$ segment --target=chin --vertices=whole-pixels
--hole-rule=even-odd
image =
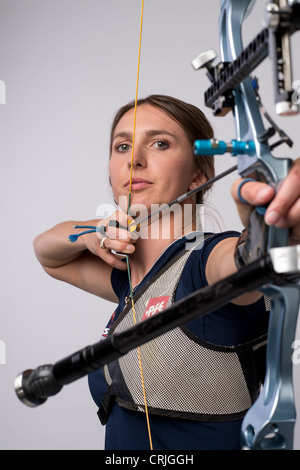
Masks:
[[[128,195],[119,195],[116,199],[116,203],[123,212],[127,212],[128,208]]]
[[[144,198],[139,197],[135,198],[133,197],[131,201],[130,209],[129,212],[133,217],[137,217],[141,218],[148,217],[149,214],[150,216],[151,210],[151,203],[147,203]]]

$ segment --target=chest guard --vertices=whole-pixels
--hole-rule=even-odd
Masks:
[[[196,336],[184,326],[174,329],[141,346],[140,351],[148,409],[148,413],[171,417],[210,422],[230,421],[242,418],[258,396],[263,377],[262,366],[265,362],[266,335],[245,344],[227,347],[211,344]],[[140,369],[137,348],[104,367],[104,374],[109,388],[98,414],[102,424],[106,422],[113,399],[121,406],[139,412],[145,412]],[[171,305],[174,301],[177,286],[183,270],[192,250],[184,250],[163,267],[144,287],[139,290],[134,300],[137,322],[143,321],[150,316]],[[135,324],[130,301],[111,328],[109,335],[122,332]]]

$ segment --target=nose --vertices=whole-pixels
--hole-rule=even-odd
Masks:
[[[131,163],[134,169],[143,168],[147,165],[146,153],[144,148],[140,145],[136,144],[134,146],[133,157],[131,153],[130,153],[127,164],[130,169],[131,167]]]

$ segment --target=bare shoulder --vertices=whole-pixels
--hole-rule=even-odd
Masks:
[[[207,280],[209,284],[213,284],[223,279],[237,271],[234,260],[234,253],[237,240],[237,237],[232,237],[221,240],[214,248],[210,254],[207,262],[206,273]],[[257,301],[262,295],[260,291],[254,291],[252,292],[248,292],[233,300],[232,303],[239,305],[248,305]]]
[[[238,237],[229,237],[220,241],[212,250],[208,258],[206,268],[206,277],[209,284],[213,284],[235,272],[236,268],[234,262],[234,256],[233,256],[235,247]]]

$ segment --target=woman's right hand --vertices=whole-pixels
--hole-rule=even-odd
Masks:
[[[113,254],[111,250],[129,255],[135,251],[136,234],[130,234],[125,228],[119,229],[108,225],[111,220],[117,221],[121,225],[127,228],[128,218],[126,213],[117,211],[108,218],[100,220],[91,220],[83,222],[73,221],[62,222],[34,238],[34,248],[36,256],[42,267],[48,274],[56,279],[63,281],[110,301],[117,302],[116,295],[111,284],[111,272],[113,268],[127,270],[127,265],[117,254]],[[69,234],[80,233],[80,225],[88,225],[97,226],[103,225],[108,227],[104,236],[98,232],[81,235],[73,244],[69,239]],[[100,248],[100,241],[104,242],[104,247]],[[74,233],[74,224],[79,226]]]
[[[103,219],[97,224],[98,228],[101,226],[106,228],[103,236],[103,230],[98,231],[94,234],[89,234],[82,236],[80,241],[85,248],[95,255],[99,257],[109,265],[116,268],[123,270],[127,269],[126,263],[123,262],[124,255],[129,255],[135,252],[135,248],[134,243],[138,240],[138,235],[134,232],[130,233],[126,228],[135,219],[133,219],[125,213],[121,211],[115,211],[110,217]],[[123,228],[118,228],[112,224],[110,226],[111,221],[118,222],[118,226],[125,227]]]

